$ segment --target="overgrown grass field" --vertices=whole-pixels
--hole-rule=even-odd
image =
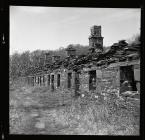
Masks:
[[[73,94],[68,91],[57,92],[50,92],[47,87],[30,87],[20,82],[13,82],[10,87],[10,100],[9,111],[10,116],[9,120],[10,128],[10,134],[31,134],[66,135],[139,135],[140,103],[139,99],[129,99],[125,100],[121,98],[119,98],[115,95],[109,93],[107,97],[99,96],[97,99],[95,93],[91,95],[86,95],[76,98],[72,96]]]

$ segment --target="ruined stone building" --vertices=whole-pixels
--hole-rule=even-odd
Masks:
[[[100,93],[106,91],[112,90],[113,91],[117,89],[121,92],[128,91],[136,91],[140,92],[140,44],[135,44],[131,46],[124,40],[119,41],[118,43],[114,43],[106,53],[103,49],[103,38],[101,34],[101,26],[93,26],[91,29],[91,33],[89,37],[89,51],[87,55],[76,56],[76,50],[70,45],[66,50],[67,56],[64,60],[60,60],[60,56],[53,56],[51,59],[48,54],[45,55],[45,63],[42,69],[37,68],[33,70],[33,72],[27,76],[27,82],[33,86],[47,86],[51,91],[60,90],[69,90],[74,93],[95,91],[96,93]],[[53,64],[49,64],[49,59],[53,60]]]

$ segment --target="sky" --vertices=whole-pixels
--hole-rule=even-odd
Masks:
[[[43,50],[55,50],[61,47],[66,47],[70,44],[74,44],[89,45],[89,41],[88,38],[90,34],[90,28],[94,25],[101,25],[102,31],[102,37],[104,37],[103,42],[104,46],[110,46],[114,43],[122,39],[126,39],[130,38],[134,35],[140,33],[140,22],[141,18],[140,13],[142,11],[138,8],[97,8],[83,8],[61,7],[49,7],[15,6],[10,6],[10,55],[16,52],[21,53],[28,50],[31,52],[38,49]]]

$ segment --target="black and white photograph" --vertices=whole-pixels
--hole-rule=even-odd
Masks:
[[[72,7],[21,6],[9,6],[9,77],[9,134],[37,135],[84,135],[139,136],[140,132],[140,69],[141,47],[141,8],[118,8]]]

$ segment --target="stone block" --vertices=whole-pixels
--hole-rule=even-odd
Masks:
[[[96,70],[97,78],[102,78],[102,71],[100,70]]]
[[[140,69],[134,69],[134,77],[135,81],[140,81]]]
[[[136,82],[137,91],[140,93],[140,82]]]

